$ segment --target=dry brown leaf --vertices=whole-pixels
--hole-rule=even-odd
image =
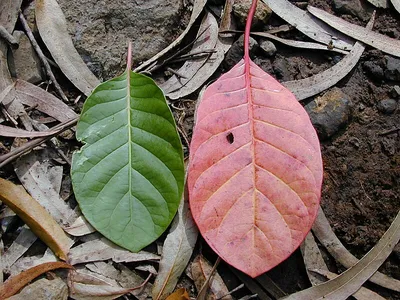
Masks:
[[[61,122],[64,122],[75,118],[79,116],[67,105],[59,99],[41,88],[23,80],[17,79],[15,83],[15,91],[18,98],[22,104],[32,107],[48,115]]]
[[[155,62],[164,55],[181,43],[184,38],[187,34],[197,19],[200,15],[207,1],[208,0],[195,0],[193,6],[191,17],[189,23],[186,28],[176,40],[167,47],[157,54],[140,65],[135,69],[134,68],[134,72],[138,72],[143,70],[150,65]]]
[[[70,240],[58,224],[54,220],[45,209],[28,194],[23,187],[18,186],[7,180],[0,178],[0,199],[18,215],[42,241],[48,245],[55,253],[59,257],[64,260],[66,259],[71,244]]]
[[[347,22],[340,18],[335,16],[315,7],[308,6],[308,11],[315,16],[327,24],[347,35],[368,45],[378,49],[393,56],[400,57],[400,41],[375,32],[370,30],[370,29]]]
[[[28,299],[43,300],[67,300],[68,296],[68,287],[66,283],[62,279],[57,277],[57,278],[50,280],[43,278],[38,280],[22,289],[21,292],[7,299],[9,300],[24,300]]]
[[[89,262],[106,260],[111,259],[115,262],[134,262],[152,260],[158,260],[161,258],[159,256],[145,251],[141,251],[137,253],[133,253],[118,246],[114,244],[108,240],[104,238],[93,240],[79,245],[71,249],[69,253],[69,262],[73,265],[81,263],[85,263]]]
[[[392,223],[392,224],[379,241],[359,262],[332,280],[296,293],[285,298],[285,299],[296,300],[322,299],[327,300],[346,299],[357,291],[378,269],[384,262],[391,253],[393,249],[400,240],[400,211]]]
[[[65,17],[61,9],[56,0],[37,0],[35,10],[36,22],[40,36],[54,59],[64,74],[81,92],[87,96],[89,96],[91,92],[100,82],[87,67],[73,45],[71,38],[67,30],[67,25]]]
[[[321,208],[320,208],[316,219],[312,228],[313,232],[318,239],[335,259],[338,262],[347,268],[351,268],[354,265],[358,263],[358,259],[349,252],[340,241],[334,233],[328,221]],[[400,281],[383,274],[379,272],[377,272],[368,280],[374,283],[381,286],[395,291],[400,292]]]
[[[190,300],[189,295],[185,288],[180,288],[173,293],[169,295],[166,299],[167,300]]]
[[[1,285],[0,286],[0,299],[5,299],[14,295],[26,285],[40,275],[49,271],[56,269],[63,268],[72,269],[73,267],[67,263],[61,262],[54,262],[50,263],[47,263],[36,266],[30,269],[15,276],[10,278]]]
[[[198,235],[198,230],[194,222],[189,208],[187,191],[187,187],[185,185],[185,191],[184,198],[181,202],[169,233],[164,243],[163,250],[159,266],[158,275],[155,280],[152,292],[153,300],[163,299],[174,290],[179,278],[185,269],[189,261],[194,249]]]
[[[342,79],[355,67],[364,51],[365,47],[362,43],[358,42],[357,41],[350,53],[346,55],[343,59],[332,67],[322,72],[307,78],[299,80],[283,82],[282,84],[294,94],[299,101],[315,95],[331,87],[337,83]],[[367,24],[367,28],[372,28],[375,18],[375,12]]]
[[[233,18],[233,12],[232,14],[233,8],[234,0],[226,0],[221,19],[220,26],[219,28],[220,36],[225,38],[234,37],[234,34],[230,33],[224,33],[222,32],[230,30],[234,30],[236,29],[235,18]]]
[[[224,282],[220,276],[213,267],[202,255],[198,255],[193,261],[191,266],[191,270],[195,285],[198,291],[198,298],[211,300],[212,299],[219,299],[228,300],[232,299],[226,286]],[[207,289],[204,288],[206,284],[210,287]]]
[[[354,43],[352,40],[336,31],[331,28],[322,22],[314,18],[309,14],[286,0],[261,0],[266,4],[280,17],[310,38],[326,45],[331,45],[336,48],[343,50],[351,50]]]

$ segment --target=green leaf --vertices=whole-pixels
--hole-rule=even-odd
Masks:
[[[72,160],[72,181],[76,198],[83,213],[92,226],[113,242],[129,250],[137,252],[158,238],[170,224],[178,208],[183,189],[184,179],[184,169],[182,148],[173,117],[162,92],[151,78],[129,71],[125,71],[122,75],[99,85],[85,102],[81,116],[77,126],[77,139],[85,144],[80,151],[74,153]]]

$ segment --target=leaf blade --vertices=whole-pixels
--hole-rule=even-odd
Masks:
[[[80,151],[74,153],[72,161],[72,181],[75,193],[81,209],[89,223],[104,235],[115,243],[134,252],[138,251],[158,238],[168,226],[177,210],[183,189],[184,174],[182,149],[174,120],[161,91],[149,77],[126,70],[122,75],[99,85],[85,103],[77,129],[77,139],[85,143]]]

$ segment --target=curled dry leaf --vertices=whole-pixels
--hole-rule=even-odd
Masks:
[[[15,83],[15,89],[16,95],[22,104],[32,107],[52,117],[61,122],[65,122],[72,119],[73,119],[79,116],[67,105],[56,97],[41,88],[23,80],[17,79]]]
[[[287,258],[300,244],[310,229],[317,213],[322,183],[322,162],[318,137],[305,110],[291,93],[273,78],[252,62],[249,56],[249,38],[251,21],[257,1],[253,1],[251,13],[248,18],[245,35],[245,56],[236,66],[207,88],[198,107],[192,141],[190,147],[190,162],[188,178],[189,199],[194,219],[206,241],[220,257],[233,266],[253,277],[257,276],[269,270]]]
[[[307,236],[301,248],[303,255],[306,271],[311,282],[314,286],[322,283],[325,280],[321,280],[321,276],[316,276],[316,270],[318,270],[317,273],[329,279],[333,279],[339,275],[329,272],[321,253],[315,240],[311,232]],[[368,289],[362,287],[356,292],[352,296],[358,300],[382,300],[386,299],[376,293]]]
[[[228,300],[232,299],[226,286],[224,282],[218,273],[213,267],[202,255],[198,255],[193,261],[191,265],[191,269],[192,275],[196,288],[199,293],[198,299],[208,299],[206,300],[217,299]],[[206,284],[210,287],[208,288],[204,285]]]
[[[138,72],[143,70],[150,65],[155,62],[164,55],[181,43],[184,38],[190,30],[193,25],[202,12],[207,0],[195,0],[193,6],[191,17],[187,26],[185,29],[177,39],[167,47],[163,50],[154,56],[143,63],[135,69],[134,68],[134,72]]]
[[[61,262],[52,262],[50,263],[45,263],[34,267],[15,276],[10,278],[0,286],[0,299],[5,299],[15,294],[20,290],[26,285],[40,275],[49,271],[57,269],[62,268],[72,269],[73,267],[67,263]]]
[[[111,259],[115,262],[134,262],[150,260],[158,260],[161,258],[159,256],[148,252],[142,251],[137,253],[133,253],[122,248],[114,244],[105,238],[89,241],[72,248],[71,249],[68,256],[69,262],[73,265],[81,263],[85,263],[95,261],[100,261],[104,260]]]
[[[196,243],[198,232],[189,209],[187,194],[187,189],[186,187],[184,197],[179,207],[170,231],[164,242],[163,250],[159,266],[159,270],[153,286],[152,295],[154,300],[163,299],[174,290],[179,278],[186,267],[189,261]]]
[[[326,45],[330,45],[341,50],[351,50],[354,42],[349,39],[317,19],[314,18],[309,14],[291,3],[287,0],[261,0],[266,4],[280,17],[310,38]]]
[[[297,300],[322,299],[327,300],[346,299],[357,291],[379,268],[390,254],[400,239],[400,212],[399,212],[392,224],[376,245],[356,264],[335,278],[325,283],[307,289],[291,295],[284,299]]]
[[[308,11],[318,18],[334,28],[353,38],[382,51],[397,57],[400,57],[400,41],[386,36],[372,31],[369,29],[347,22],[340,18],[335,16],[315,7],[308,6]]]
[[[350,268],[354,265],[358,263],[358,259],[349,252],[340,241],[334,233],[328,221],[321,208],[320,208],[316,219],[312,229],[314,234],[318,239],[335,259],[337,261],[345,267]],[[381,286],[395,291],[400,292],[400,281],[379,272],[377,272],[368,280],[374,283]]]
[[[350,73],[351,70],[356,66],[364,51],[365,47],[362,43],[356,42],[349,54],[348,54],[340,61],[332,67],[322,72],[304,79],[284,82],[282,84],[294,94],[299,101],[315,95],[333,86]],[[373,26],[375,18],[375,12],[371,18],[371,19],[367,25],[367,29],[371,29]]]
[[[396,10],[397,10],[398,13],[400,13],[400,1],[398,0],[391,0],[391,2]],[[385,0],[381,0],[383,1]]]
[[[184,74],[187,78],[178,77],[177,75],[174,75],[168,80],[159,87],[164,91],[165,95],[172,99],[179,99],[192,93],[202,86],[207,79],[215,72],[224,58],[224,54],[230,47],[232,43],[225,42],[224,44],[218,37],[218,25],[214,16],[209,11],[204,17],[200,26],[198,36],[198,41],[193,45],[192,52],[196,53],[212,49],[216,52],[203,57],[186,61],[184,65],[177,71],[180,74]]]
[[[369,0],[367,1],[376,7],[381,8],[388,8],[389,5],[388,4],[389,0]]]
[[[22,291],[11,297],[7,300],[24,300],[28,299],[43,300],[68,300],[68,287],[66,283],[62,279],[57,277],[57,278],[50,280],[43,278],[38,280],[22,289]]]
[[[65,17],[61,9],[56,0],[37,0],[35,10],[36,22],[40,36],[56,62],[64,74],[81,92],[87,96],[89,96],[91,92],[100,82],[87,67],[73,45],[71,38],[67,30],[67,25]]]
[[[71,244],[70,240],[58,224],[54,220],[48,212],[26,192],[24,188],[4,179],[0,178],[0,199],[16,213],[30,228],[36,235],[54,251],[57,256],[64,260],[66,259]]]
[[[169,295],[166,299],[167,300],[190,300],[189,295],[185,288],[180,288],[173,293]]]

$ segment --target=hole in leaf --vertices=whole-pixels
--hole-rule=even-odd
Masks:
[[[232,133],[229,133],[226,137],[229,143],[232,144],[234,141],[234,137]]]

